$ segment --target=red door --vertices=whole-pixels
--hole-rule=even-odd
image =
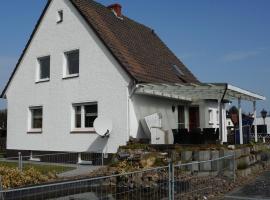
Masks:
[[[195,128],[199,128],[200,126],[199,111],[199,107],[190,107],[189,110],[189,130],[191,130]]]

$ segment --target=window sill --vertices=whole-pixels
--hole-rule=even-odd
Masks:
[[[74,134],[78,134],[83,133],[81,134],[87,133],[85,134],[90,133],[96,133],[94,128],[84,128],[80,129],[74,129],[69,133]]]
[[[42,133],[42,129],[30,129],[32,130],[28,130],[27,133],[28,134],[41,134]]]
[[[50,80],[50,78],[45,78],[47,79],[41,79],[36,81],[35,83],[49,82]]]
[[[79,77],[79,74],[70,74],[72,75],[67,75],[62,78],[63,79],[67,79]]]

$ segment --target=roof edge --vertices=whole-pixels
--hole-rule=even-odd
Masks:
[[[22,52],[21,56],[20,56],[12,73],[9,79],[2,92],[0,96],[0,98],[5,98],[5,95],[9,85],[13,78],[26,52],[36,32],[46,12],[49,6],[52,1],[53,0],[48,0],[45,7],[44,8],[41,15],[40,16],[34,28],[34,29],[31,34],[30,37],[27,42],[25,47]]]
[[[89,26],[94,32],[96,35],[107,49],[111,54],[117,62],[123,69],[128,75],[128,76],[136,82],[138,82],[138,81],[126,68],[117,57],[106,43],[102,38],[98,32],[95,28],[87,19],[81,11],[72,0],[70,0],[71,4],[74,6],[81,16]]]

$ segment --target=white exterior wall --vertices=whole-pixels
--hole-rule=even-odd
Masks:
[[[268,115],[265,119],[265,123],[267,126],[267,133],[270,133],[270,118]],[[264,121],[262,117],[257,117],[257,125],[264,125]],[[254,126],[254,123],[253,124]]]
[[[203,113],[201,116],[202,121],[201,126],[205,128],[219,128],[219,124],[218,107],[218,103],[214,101],[211,101],[205,100],[201,107],[203,109],[201,109]],[[212,123],[208,123],[210,122],[210,119],[209,110],[212,110],[213,114],[213,118]],[[225,124],[225,119],[224,122]]]
[[[143,131],[140,124],[140,120],[144,118],[146,116],[156,113],[161,113],[162,115],[162,126],[165,130],[174,129],[178,128],[178,111],[177,106],[180,105],[185,105],[185,103],[181,101],[173,100],[169,99],[150,96],[144,95],[133,95],[132,99],[130,101],[130,136],[134,138],[142,138],[147,136],[143,135]],[[175,110],[173,113],[172,108],[173,104],[175,106]],[[186,112],[186,116],[188,117],[188,115]]]
[[[69,1],[63,0],[58,0],[52,2],[23,59],[7,91],[8,109],[8,126],[7,149],[31,150],[54,151],[93,151],[116,152],[119,145],[124,145],[128,139],[128,91],[127,87],[130,80],[119,65],[70,3]],[[109,139],[103,139],[94,133],[71,134],[71,119],[72,103],[89,102],[98,101],[98,115],[112,119],[113,123],[113,130]],[[62,79],[63,75],[64,52],[69,50],[80,49],[80,74],[78,78]],[[29,106],[39,106],[43,105],[43,129],[42,134],[26,134],[29,128],[27,122],[29,117],[28,112]],[[37,57],[50,55],[51,63],[51,74],[49,82],[39,83],[35,83],[36,77]],[[56,23],[57,15],[57,10],[63,10],[63,22],[59,24]]]

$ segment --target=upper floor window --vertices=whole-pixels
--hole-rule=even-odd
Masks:
[[[43,111],[42,107],[30,107],[30,122],[29,126],[30,124],[29,130],[32,131],[37,132],[41,132],[42,128],[43,115]]]
[[[65,52],[65,60],[64,73],[65,77],[69,77],[78,76],[79,74],[79,50],[72,50],[74,51]]]
[[[46,57],[42,57],[38,58],[38,71],[37,75],[38,73],[37,81],[46,81],[50,79],[50,56],[44,56]]]

